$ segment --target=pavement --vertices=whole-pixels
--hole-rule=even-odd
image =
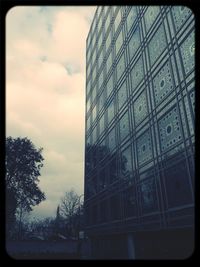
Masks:
[[[81,241],[81,246],[78,240],[51,241],[39,240],[35,240],[31,241],[11,241],[7,242],[6,246],[6,250],[8,254],[11,258],[18,259],[88,259],[90,254],[89,241],[85,240],[86,241]]]

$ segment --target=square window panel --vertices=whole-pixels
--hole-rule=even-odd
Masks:
[[[116,17],[115,16],[114,25],[115,32],[116,32],[122,20],[121,10],[119,8],[119,10]]]
[[[152,159],[153,155],[152,140],[151,142],[150,130],[148,130],[137,139],[137,149],[138,161],[139,165],[143,164],[148,161]]]
[[[107,112],[108,123],[109,125],[112,120],[113,120],[114,116],[115,107],[114,102],[114,98],[108,103]]]
[[[104,115],[100,118],[99,125],[99,137],[104,131],[104,127],[105,129],[104,122]]]
[[[130,10],[128,15],[127,18],[126,23],[127,21],[127,28],[128,32],[129,32],[133,25],[136,19],[137,15],[136,7],[132,7],[131,10]]]
[[[97,70],[96,71],[97,68],[95,64],[92,71],[92,82],[94,82],[96,80]]]
[[[112,61],[112,50],[109,54],[109,55],[107,59],[107,74],[109,72],[113,62]]]
[[[96,50],[93,51],[92,60],[92,64],[90,65],[93,65],[96,60]]]
[[[166,114],[163,118],[159,120],[158,125],[160,138],[161,146],[161,150],[164,151],[165,151],[171,147],[175,146],[177,142],[181,141],[182,140],[182,136],[180,126],[181,128],[177,107],[174,107],[173,109]]]
[[[184,6],[173,6],[172,9],[172,13],[173,17],[176,30],[177,32],[180,29],[187,20],[192,13],[192,12],[188,7]]]
[[[187,74],[192,70],[194,69],[195,61],[195,45],[194,30],[186,39],[182,44],[180,47],[182,59],[185,71],[186,75]]]
[[[91,103],[93,103],[95,96],[95,91],[93,89],[91,92]]]
[[[124,72],[125,70],[125,61],[124,54],[123,54],[120,59],[118,63],[117,64],[116,71],[117,69],[117,81],[118,81]]]
[[[156,62],[163,52],[167,46],[167,43],[165,35],[164,28],[163,24],[162,23],[156,32],[155,32],[153,37],[152,38],[149,43],[149,47],[150,59],[151,65],[152,65]]]
[[[93,34],[95,30],[96,26],[96,17],[95,17],[93,22],[92,23],[91,30],[91,34]]]
[[[155,179],[151,178],[151,179],[146,180],[141,183],[139,189],[141,198],[141,202],[142,212],[144,214],[153,212],[157,210],[158,210],[158,203],[156,189]]]
[[[133,56],[134,56],[140,45],[140,39],[139,30],[139,26],[138,26],[132,35],[130,40],[129,41],[128,45],[130,58],[131,60]]]
[[[129,134],[130,131],[129,126],[129,119],[128,110],[122,117],[119,122],[120,135],[121,141],[126,138]]]
[[[98,112],[100,112],[104,105],[104,90],[98,98]]]
[[[114,150],[116,147],[116,139],[115,132],[115,128],[114,128],[109,132],[108,137],[109,147],[110,151]]]
[[[156,19],[159,13],[160,13],[160,9],[159,6],[149,6],[145,13],[144,18],[145,19],[146,31],[148,32],[151,27]]]
[[[132,88],[132,91],[134,91],[139,84],[140,84],[142,80],[143,81],[144,76],[144,72],[143,65],[142,57],[140,57],[136,64],[133,67],[131,71]]]
[[[133,159],[131,150],[131,146],[128,147],[128,148],[124,150],[121,154],[121,172],[123,176],[129,178],[129,180],[132,176],[132,165]]]
[[[88,79],[91,72],[91,63],[90,61],[87,65],[87,79]]]
[[[106,89],[107,87],[107,99],[109,97],[114,90],[113,76],[111,76],[108,81],[107,84]]]
[[[110,13],[109,13],[106,18],[105,23],[105,31],[106,33],[110,25],[111,20]]]
[[[91,88],[91,79],[89,79],[87,83],[87,88],[86,91],[87,89],[87,94],[90,92]]]
[[[94,48],[93,54],[95,50],[96,49],[94,49],[96,45],[96,36],[97,35],[93,36],[91,47],[92,51]],[[96,56],[96,55],[95,54],[95,56]],[[93,62],[94,62],[94,61],[93,60]]]
[[[100,89],[103,83],[104,80],[103,73],[104,75],[103,71],[104,70],[102,70],[99,76],[99,89]]]
[[[97,85],[96,83],[93,87],[92,93],[93,95],[93,99],[92,97],[93,100],[91,101],[94,101],[97,95]]]
[[[147,102],[146,92],[145,91],[140,94],[140,95],[135,101],[133,105],[134,114],[133,114],[134,116],[136,126],[137,125],[148,115]]]
[[[116,51],[116,55],[117,55],[121,48],[123,43],[123,35],[121,30],[117,38],[115,43]]]
[[[92,115],[93,123],[95,121],[97,113],[96,109],[96,105],[95,105],[92,111]]]
[[[125,103],[127,99],[127,95],[126,84],[126,80],[125,80],[118,91],[117,96],[118,94],[118,101],[119,109],[121,109],[121,108]]]
[[[193,200],[190,182],[190,177],[188,173],[186,161],[181,161],[174,166],[169,168],[164,171],[165,175],[165,180],[167,197],[168,207],[171,208],[184,205],[189,204],[193,202]]]
[[[86,108],[86,112],[88,112],[90,108],[90,106],[88,102],[87,101]]]
[[[101,51],[99,55],[98,62],[98,68],[100,69],[103,62],[103,49],[101,49]]]
[[[86,130],[88,131],[90,129],[91,123],[91,117],[92,116],[88,117],[86,124]]]
[[[103,16],[101,14],[100,16],[97,27],[98,33],[101,29],[103,20]]]
[[[99,51],[102,44],[103,38],[103,37],[102,30],[97,41],[97,50]]]
[[[111,42],[111,33],[109,33],[107,37],[105,42],[106,52],[107,52],[110,46]]]
[[[153,86],[155,99],[156,105],[160,103],[166,96],[170,94],[170,92],[174,89],[172,77],[172,73],[169,62],[167,62],[164,67],[161,68],[161,69],[153,80]]]

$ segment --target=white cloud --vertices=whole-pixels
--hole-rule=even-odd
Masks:
[[[84,123],[85,101],[85,51],[86,39],[94,12],[97,7],[82,7],[49,7],[45,8],[37,7],[14,7],[7,13],[6,29],[6,134],[14,137],[19,136],[23,137],[26,136],[30,138],[36,146],[45,148],[43,153],[45,160],[40,179],[40,187],[46,194],[47,200],[35,208],[35,214],[49,216],[55,211],[60,198],[64,192],[72,187],[76,189],[79,194],[83,193],[83,171],[84,149]]]

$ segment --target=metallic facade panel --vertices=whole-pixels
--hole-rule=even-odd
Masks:
[[[98,6],[87,40],[86,65],[86,112],[85,191],[86,229],[88,233],[98,233],[103,235],[106,231],[110,233],[125,233],[127,224],[132,231],[186,227],[193,225],[194,191],[195,102],[195,20],[191,10],[184,6]]]
[[[143,164],[148,161],[152,159],[153,154],[152,143],[151,139],[150,130],[149,130],[143,134],[138,138],[136,142],[137,144],[137,149],[138,161],[139,165]]]
[[[162,100],[164,98],[171,93],[171,92],[174,88],[172,72],[171,69],[170,64],[168,61],[159,71],[155,78],[153,80],[154,91],[155,99],[156,104],[159,104]]]
[[[142,92],[138,98],[137,98],[133,104],[134,116],[136,126],[137,125],[148,115],[147,100],[146,92],[144,92],[146,91]]]

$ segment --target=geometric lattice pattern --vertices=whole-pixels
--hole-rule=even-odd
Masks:
[[[131,9],[127,17],[127,28],[128,32],[129,32],[136,18],[137,14],[136,9],[135,8],[131,8]]]
[[[108,38],[107,36],[105,44],[106,52],[107,52],[110,46],[111,42],[111,35],[108,35]]]
[[[143,135],[138,138],[137,143],[137,149],[138,161],[139,165],[140,165],[151,159],[152,159],[153,154],[152,153],[152,146],[150,132],[148,129]]]
[[[102,92],[98,99],[98,103],[97,101],[98,106],[98,110],[99,112],[102,108],[104,104],[104,96],[103,92]]]
[[[112,51],[111,51],[107,59],[107,73],[108,73],[111,67],[113,62],[112,61]]]
[[[99,82],[99,87],[100,89],[102,85],[104,80],[103,79],[103,72],[102,70],[99,76],[99,80],[98,78]]]
[[[117,64],[116,71],[117,69],[117,79],[119,80],[125,69],[125,62],[124,55],[122,55],[118,63]]]
[[[116,32],[122,20],[121,14],[121,10],[119,10],[115,18],[114,23],[114,28],[115,32]]]
[[[114,86],[113,83],[113,77],[111,76],[107,83],[107,99],[113,91]]]
[[[127,99],[126,83],[127,82],[124,82],[120,88],[118,92],[118,101],[119,109],[122,107]]]
[[[115,108],[114,103],[114,99],[112,99],[112,100],[109,104],[107,110],[108,122],[109,124],[114,117]]]
[[[149,44],[150,60],[152,66],[155,62],[160,56],[166,47],[167,46],[166,41],[166,39],[163,24],[161,24],[161,25],[151,40]]]
[[[134,91],[139,83],[142,81],[144,75],[143,64],[142,57],[140,57],[140,58],[134,66],[132,70],[131,71],[132,87],[132,91]]]
[[[190,204],[192,209],[194,189],[194,160],[192,156],[194,142],[195,98],[195,77],[194,73],[195,61],[195,20],[191,10],[184,6],[164,6],[99,6],[93,20],[87,40],[86,63],[87,67],[86,82],[86,166],[85,170],[86,192],[90,186],[97,194],[85,198],[85,206],[90,218],[90,226],[86,226],[86,231],[94,235],[108,233],[115,234],[118,230],[123,233],[132,229],[151,229],[167,227],[179,227],[184,220],[192,224],[192,217],[189,208],[184,205]],[[87,181],[93,181],[94,185],[87,185]],[[112,224],[115,219],[120,220],[114,225]],[[178,207],[177,211],[173,207]]]
[[[146,27],[146,31],[148,32],[154,22],[160,11],[160,10],[159,6],[150,6],[145,13],[144,17],[146,24],[145,22]]]
[[[164,151],[166,150],[175,144],[182,139],[182,134],[181,134],[179,117],[177,111],[177,107],[175,107],[175,108],[166,114],[158,123],[160,138],[161,146],[161,150]]]
[[[154,89],[155,98],[156,104],[159,104],[165,96],[169,95],[169,93],[173,90],[173,86],[171,70],[170,67],[169,62],[167,62],[164,67],[160,70],[156,77],[153,79]]]
[[[147,107],[147,103],[146,92],[144,91],[137,99],[134,103],[133,105],[134,111],[135,124],[137,125],[147,116],[148,112]]]
[[[188,8],[185,6],[176,6],[172,7],[172,12],[174,20],[175,27],[177,31],[178,31],[189,17],[191,15],[192,11]]]
[[[181,52],[182,56],[183,64],[184,65],[185,73],[188,74],[194,67],[195,62],[194,61],[195,45],[194,32],[192,32],[183,43],[180,47]]]
[[[122,33],[121,31],[117,38],[116,43],[116,55],[117,55],[122,46],[123,42],[123,38]]]
[[[119,124],[120,126],[120,135],[122,141],[129,133],[129,121],[128,112],[126,112],[120,120]]]
[[[115,128],[113,128],[108,135],[109,147],[110,151],[111,151],[115,148],[116,144],[115,133]]]
[[[132,172],[132,165],[133,159],[131,151],[131,147],[129,146],[126,150],[121,153],[122,169],[122,171],[123,175],[127,176],[131,177],[130,176]]]
[[[133,56],[134,56],[140,45],[140,38],[139,31],[139,27],[137,27],[132,36],[130,40],[128,45],[129,47],[129,52],[130,58],[131,60]]]

